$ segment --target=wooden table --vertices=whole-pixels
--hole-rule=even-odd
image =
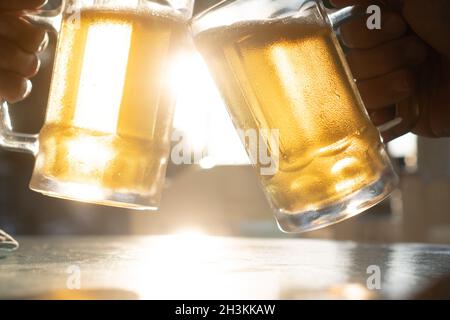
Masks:
[[[298,239],[260,239],[226,238],[195,235],[123,237],[27,237],[18,239],[21,245],[17,252],[0,260],[0,298],[131,298],[154,299],[279,299],[327,298],[335,299],[407,298],[425,287],[433,279],[450,273],[450,246],[412,244],[374,245],[345,242]],[[79,284],[81,290],[75,290]]]

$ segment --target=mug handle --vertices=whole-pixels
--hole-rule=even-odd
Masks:
[[[420,110],[417,98],[414,96],[397,103],[393,106],[395,109],[395,114],[394,118],[381,125],[377,126],[377,128],[384,137],[386,143],[411,131],[417,122],[420,114]],[[327,14],[333,29],[336,30],[344,23],[355,18],[365,16],[367,13],[365,7],[360,5],[352,5]]]
[[[0,258],[4,258],[3,257],[8,255],[19,248],[19,243],[11,236],[5,232],[0,229]]]
[[[36,155],[39,148],[38,134],[30,134],[14,132],[12,126],[9,110],[9,106],[6,100],[0,99],[0,146],[8,150],[29,153]],[[60,27],[62,15],[63,5],[59,8],[51,10],[40,9],[28,12],[25,12],[24,16],[31,22],[42,26],[46,28],[48,32],[51,32],[57,34]],[[47,34],[44,44],[49,40]]]

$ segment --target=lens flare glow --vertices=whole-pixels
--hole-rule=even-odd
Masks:
[[[230,119],[225,106],[205,63],[199,54],[193,50],[184,52],[174,61],[171,73],[171,88],[178,98],[174,120],[174,127],[183,134],[183,142],[187,145],[187,149],[196,154],[200,154],[198,164],[203,168],[209,169],[213,165],[234,165],[249,164],[249,160]],[[202,161],[202,155],[209,160]]]

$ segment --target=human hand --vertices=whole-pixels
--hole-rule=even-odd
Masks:
[[[0,0],[0,98],[12,103],[22,100],[31,92],[31,82],[28,80],[33,77],[39,70],[40,63],[37,53],[43,50],[48,40],[46,32],[43,27],[31,24],[24,16],[24,10],[32,11],[40,7],[45,4],[46,0]]]
[[[450,136],[450,0],[430,0],[426,2],[422,0],[386,0],[382,1],[358,0],[330,0],[338,8],[356,4],[367,6],[371,4],[381,4],[381,30],[369,30],[366,25],[367,16],[348,21],[340,27],[343,42],[349,49],[346,56],[363,100],[370,116],[375,125],[380,126],[400,115],[403,120],[402,124],[382,133],[384,140],[389,141],[409,131],[423,136],[436,137]]]

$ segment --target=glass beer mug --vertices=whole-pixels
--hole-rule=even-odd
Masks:
[[[328,14],[320,1],[292,0],[225,0],[195,17],[190,27],[197,47],[205,59],[223,97],[235,126],[239,131],[253,164],[259,169],[263,169],[258,159],[251,159],[259,153],[248,151],[250,133],[257,132],[260,140],[259,148],[265,148],[266,154],[277,160],[277,168],[272,172],[258,170],[264,191],[275,210],[275,215],[280,228],[287,232],[299,232],[317,229],[353,216],[369,208],[388,196],[395,186],[398,178],[394,172],[378,131],[370,121],[354,82],[334,31],[337,25],[357,12],[357,7],[351,7]]]
[[[52,12],[48,11],[35,12],[29,19],[41,22],[51,21],[60,30],[45,123],[38,136],[12,132],[7,102],[1,101],[0,145],[9,149],[29,152],[37,157],[30,185],[31,189],[50,196],[133,209],[158,209],[170,147],[170,133],[174,102],[168,86],[168,68],[171,60],[186,33],[186,27],[192,13],[193,0],[148,1],[144,0],[73,0],[64,2],[58,13],[51,18]]]

